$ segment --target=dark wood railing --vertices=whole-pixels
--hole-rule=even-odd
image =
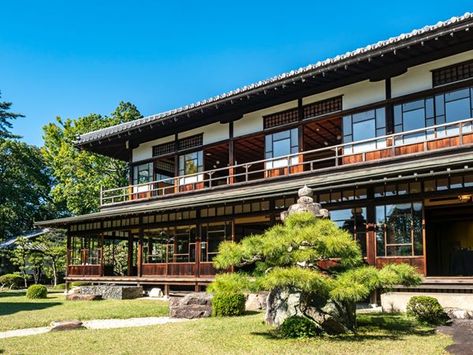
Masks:
[[[197,174],[180,176],[152,182],[105,190],[101,190],[100,197],[100,206],[108,206],[131,201],[142,201],[148,199],[155,199],[167,195],[177,194],[195,190],[203,190],[230,185],[242,184],[284,176],[290,176],[310,172],[319,172],[350,164],[362,164],[368,161],[380,160],[416,154],[423,154],[446,148],[473,144],[473,119],[459,121],[363,140],[301,152],[285,156],[246,163],[201,172]]]

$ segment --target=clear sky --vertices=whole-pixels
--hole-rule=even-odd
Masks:
[[[75,117],[92,113],[110,114],[121,100],[130,101],[137,105],[143,115],[149,115],[184,105],[202,99],[372,43],[473,10],[472,0],[388,1],[260,1],[254,0],[222,1],[138,1],[98,1],[15,0],[2,1],[0,27],[0,88],[2,99],[14,102],[13,110],[27,115],[15,123],[15,133],[22,135],[27,142],[42,145],[42,126],[56,117]]]

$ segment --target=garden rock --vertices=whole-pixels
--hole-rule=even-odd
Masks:
[[[252,293],[248,294],[245,305],[245,309],[248,311],[257,311],[264,310],[268,307],[266,307],[268,292],[260,292],[258,293]]]
[[[170,309],[170,316],[174,318],[181,318],[192,319],[196,318],[209,317],[212,312],[211,295],[204,292],[196,292],[194,293],[190,293],[183,297],[170,297],[169,307]]]
[[[60,331],[70,330],[84,328],[82,322],[78,320],[71,320],[69,321],[53,321],[50,326],[51,326],[50,330],[51,332]]]
[[[273,289],[269,294],[267,300],[267,304],[265,320],[269,324],[277,326],[281,325],[284,321],[286,319],[292,316],[303,316],[302,310],[300,308],[300,300],[301,294],[297,292],[293,292],[287,289]]]
[[[333,302],[329,301],[321,307],[301,302],[301,293],[287,289],[274,289],[269,294],[267,300],[267,305],[265,321],[269,324],[279,326],[288,318],[292,316],[304,316],[313,320],[328,334],[334,335],[348,332],[350,326],[354,325],[354,317],[355,305],[353,305],[353,312],[348,309],[336,306]]]
[[[143,296],[143,288],[139,286],[127,286],[105,285],[101,285],[97,286],[80,286],[80,294],[99,295],[104,299],[132,299],[139,298]]]
[[[75,300],[82,301],[88,301],[101,300],[102,298],[102,296],[101,295],[89,294],[79,294],[73,293],[75,294],[69,294],[66,296],[66,300],[77,301]]]
[[[151,298],[161,298],[163,297],[163,293],[161,289],[159,288],[153,288],[149,291],[148,296]]]

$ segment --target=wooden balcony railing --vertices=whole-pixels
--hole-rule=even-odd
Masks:
[[[468,145],[473,143],[473,118],[465,120],[442,124],[414,130],[312,150],[269,159],[261,160],[205,171],[195,174],[180,176],[152,182],[104,190],[100,194],[100,206],[108,206],[133,201],[141,201],[196,190],[206,190],[229,185],[240,185],[254,182],[311,172],[319,172],[350,164],[360,164],[369,161],[386,159],[414,154],[424,154],[441,149]]]

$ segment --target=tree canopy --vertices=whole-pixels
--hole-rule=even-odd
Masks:
[[[12,103],[5,101],[0,101],[0,139],[11,138],[15,138],[19,137],[14,135],[9,131],[12,127],[12,123],[11,121],[17,119],[15,118],[24,117],[23,115],[18,113],[14,113],[10,111]],[[1,99],[1,92],[0,97]]]
[[[96,114],[92,114],[74,119],[68,119],[64,120],[58,117],[55,123],[50,123],[44,127],[44,140],[43,155],[52,172],[55,182],[52,191],[52,196],[55,203],[64,203],[72,214],[83,214],[97,211],[99,207],[99,198],[100,186],[107,188],[127,185],[127,166],[125,162],[77,149],[74,145],[75,140],[81,134],[140,118],[142,116],[134,104],[121,101],[115,111],[109,117]]]
[[[209,288],[209,292],[239,292],[251,290],[266,290],[287,289],[303,294],[305,299],[322,306],[333,301],[340,306],[354,311],[354,307],[349,306],[366,298],[374,289],[387,288],[397,285],[411,286],[420,283],[420,277],[413,267],[407,264],[389,265],[380,270],[364,264],[359,246],[350,234],[327,219],[315,218],[312,214],[305,212],[289,215],[283,224],[273,226],[261,235],[251,235],[238,243],[224,242],[219,246],[219,253],[214,260],[214,265],[219,269],[227,269],[231,267],[244,267],[251,272],[219,275]]]
[[[0,139],[0,240],[11,238],[31,229],[35,220],[47,219],[56,215],[58,208],[52,204],[49,196],[52,182],[49,173],[39,149],[35,147],[13,139]]]

